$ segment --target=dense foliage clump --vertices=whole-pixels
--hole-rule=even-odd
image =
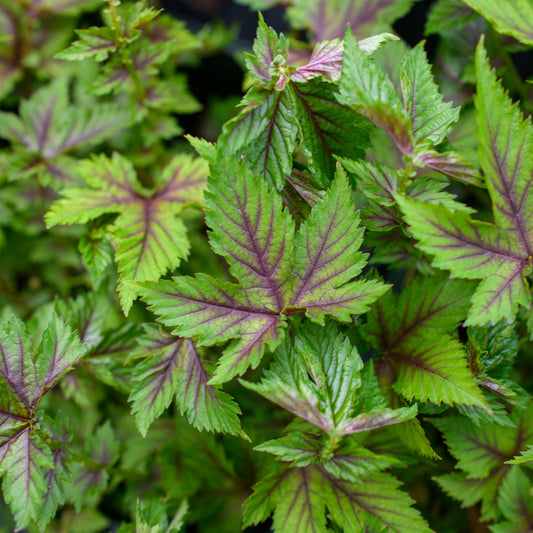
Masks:
[[[398,35],[394,25],[416,8],[416,0],[292,0],[282,2],[290,32],[276,33],[260,12],[253,49],[235,58],[245,70],[242,101],[197,100],[186,75],[203,67],[208,57],[227,53],[236,33],[216,23],[193,34],[183,23],[146,2],[80,0],[0,2],[0,138],[0,460],[0,531],[93,532],[214,532],[449,531],[527,532],[533,529],[533,419],[531,278],[533,270],[533,159],[532,90],[512,62],[533,45],[533,11],[529,1],[439,0],[432,4],[424,30],[431,40],[431,63],[423,41],[410,48]],[[187,114],[202,120],[194,136],[180,126]],[[241,0],[268,15],[272,0]]]

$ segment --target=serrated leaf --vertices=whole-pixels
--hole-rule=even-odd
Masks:
[[[354,414],[357,390],[361,385],[360,372],[363,366],[357,350],[331,326],[322,327],[310,324],[297,338],[294,350],[287,342],[276,351],[274,362],[270,369],[265,373],[265,378],[258,384],[241,381],[243,385],[322,429],[332,435],[347,435],[405,421],[416,416],[417,408],[392,410],[380,407],[367,412]]]
[[[425,26],[425,34],[429,35],[451,30],[455,28],[462,27],[479,16],[474,11],[466,6],[463,0],[440,0],[431,6]]]
[[[497,79],[495,73],[491,68],[481,39],[476,51],[476,74],[477,78],[475,102],[476,107],[477,130],[479,141],[478,154],[480,163],[484,172],[488,190],[492,200],[495,224],[503,230],[508,230],[517,234],[519,241],[516,251],[525,259],[532,255],[533,245],[533,192],[532,188],[533,158],[528,148],[533,144],[533,126],[530,118],[524,119],[517,104],[513,104]]]
[[[533,445],[527,447],[527,449],[521,452],[520,455],[515,456],[514,458],[508,461],[505,462],[508,464],[520,464],[524,463],[531,462],[533,461]]]
[[[528,0],[515,0],[501,4],[495,3],[489,0],[463,0],[466,4],[489,20],[495,27],[496,31],[507,35],[511,35],[520,41],[533,46],[533,28],[530,22],[533,18],[533,7]]]
[[[360,482],[362,478],[366,477],[370,474],[397,464],[398,460],[391,456],[377,454],[363,447],[353,440],[346,439],[335,451],[333,456],[324,463],[324,467],[332,476],[353,482]]]
[[[67,497],[74,505],[78,512],[82,507],[96,503],[107,486],[109,478],[109,470],[119,458],[120,445],[115,436],[111,425],[108,421],[99,427],[94,433],[90,434],[84,446],[83,452],[89,459],[88,464],[72,463],[72,484]]]
[[[307,316],[322,324],[327,313],[343,321],[349,321],[350,314],[367,312],[370,303],[386,292],[387,286],[371,281],[349,282],[360,273],[366,261],[364,255],[358,251],[363,239],[363,231],[355,229],[359,223],[359,215],[353,207],[350,188],[346,176],[343,172],[338,172],[334,185],[329,189],[324,198],[317,203],[310,216],[301,226],[295,242],[296,251],[294,270],[295,282],[291,304],[296,307],[305,307]]]
[[[101,156],[80,164],[81,172],[89,188],[68,188],[63,191],[63,197],[54,204],[46,216],[46,221],[49,226],[61,224],[84,223],[106,213],[120,213],[110,230],[116,249],[115,255],[119,271],[119,292],[123,309],[127,314],[137,293],[127,281],[156,280],[169,269],[175,268],[188,253],[189,245],[182,220],[176,216],[187,205],[200,201],[208,167],[203,160],[194,160],[185,155],[176,156],[163,170],[162,174],[157,178],[154,190],[148,191],[142,188],[137,180],[134,168],[126,158],[115,153],[111,159]]]
[[[400,533],[406,531],[428,532],[432,531],[416,509],[411,507],[413,501],[408,494],[398,489],[401,484],[396,478],[384,473],[375,473],[363,478],[362,482],[356,483],[341,479],[337,479],[326,472],[322,492],[324,499],[333,519],[345,532],[359,532],[366,531],[366,525],[376,520],[381,528],[386,527],[388,531],[394,531]]]
[[[317,76],[323,76],[335,81],[339,80],[342,65],[343,47],[343,43],[341,39],[337,38],[332,40],[327,40],[316,44],[310,57],[308,62],[304,65],[297,68],[295,72],[290,75],[291,79],[295,81],[306,81]]]
[[[289,462],[291,467],[304,467],[311,463],[318,455],[322,446],[320,439],[308,434],[297,432],[293,432],[281,438],[268,441],[256,446],[255,450],[269,453],[275,455],[280,461]]]
[[[404,153],[412,153],[414,140],[411,121],[398,96],[391,81],[367,55],[362,52],[351,31],[347,30],[345,35],[344,42],[343,70],[339,83],[339,102],[352,107],[385,130]]]
[[[461,502],[463,507],[468,507],[473,506],[476,502],[481,502],[481,519],[487,521],[497,519],[500,513],[496,503],[499,488],[504,477],[504,472],[501,469],[486,479],[473,479],[469,477],[464,473],[453,473],[433,478],[450,497]]]
[[[532,491],[533,485],[527,475],[518,467],[514,465],[504,479],[499,493],[498,504],[506,521],[490,527],[494,533],[526,533],[530,530],[533,523],[533,506]]]
[[[414,140],[416,144],[426,144],[437,145],[441,143],[459,118],[459,107],[452,108],[451,103],[444,101],[433,79],[431,68],[424,50],[424,44],[422,41],[408,53],[402,60],[400,66],[400,76],[407,114],[411,117]]]
[[[322,81],[316,80],[305,84],[295,83],[290,85],[298,124],[301,132],[302,141],[301,146],[309,162],[310,169],[318,174],[326,177],[326,183],[329,183],[335,172],[335,156],[357,159],[364,157],[365,151],[370,145],[370,140],[367,132],[368,126],[358,113],[336,102],[332,85]]]
[[[261,174],[272,185],[279,189],[283,187],[285,176],[292,171],[292,154],[295,148],[296,138],[298,128],[293,116],[293,104],[291,95],[286,91],[277,91],[266,95],[258,105],[252,105],[225,126],[219,142],[222,147],[222,155],[244,155],[251,170],[256,174]]]
[[[22,431],[10,442],[8,450],[0,464],[0,473],[4,478],[2,487],[5,501],[10,507],[14,515],[18,528],[22,528],[28,525],[32,519],[38,520],[41,504],[47,490],[43,470],[54,466],[50,448],[28,427]]]
[[[256,368],[267,344],[273,351],[282,339],[286,315],[297,309],[307,309],[315,321],[322,323],[327,313],[347,322],[352,314],[366,312],[369,304],[389,288],[375,281],[352,281],[364,265],[365,257],[357,252],[362,236],[356,229],[358,219],[352,204],[346,177],[340,174],[323,201],[317,201],[308,221],[304,222],[294,241],[294,223],[282,209],[281,199],[245,167],[230,159],[221,159],[215,166],[207,195],[209,209],[207,219],[213,230],[211,240],[214,250],[225,256],[230,265],[230,271],[241,281],[240,285],[219,281],[203,274],[193,278],[179,277],[170,282],[137,286],[145,299],[166,325],[175,328],[173,334],[184,337],[199,336],[199,345],[212,345],[235,339],[223,353],[210,384],[221,383],[243,373],[249,367]],[[333,227],[332,218],[341,225],[342,229]],[[274,229],[279,223],[283,228],[279,235]],[[297,272],[296,285],[292,283],[293,272]],[[305,243],[303,254],[298,248],[301,242]],[[343,238],[336,240],[341,232]],[[350,264],[355,259],[355,268]]]
[[[533,158],[524,152],[526,146],[533,142],[533,129],[529,120],[523,120],[517,107],[512,105],[490,68],[481,42],[478,46],[476,55],[477,83],[476,107],[480,142],[479,156],[493,204],[495,225],[476,221],[460,213],[452,213],[444,208],[427,204],[414,204],[404,199],[398,199],[415,236],[420,240],[420,249],[435,256],[434,265],[440,268],[449,269],[455,277],[483,280],[474,296],[467,324],[478,325],[497,322],[504,318],[510,324],[514,319],[520,304],[530,308],[530,292],[526,277],[530,273],[533,243],[531,175],[533,168]]]
[[[2,356],[0,363],[0,373],[5,380],[3,386],[4,390],[0,402],[3,411],[25,418],[32,417],[36,407],[44,393],[55,385],[64,374],[70,370],[71,366],[85,355],[86,347],[81,345],[76,334],[71,331],[70,327],[54,315],[50,324],[43,333],[42,341],[38,349],[34,352],[31,345],[31,339],[24,324],[14,316],[8,321],[2,323],[0,330],[0,352]]]
[[[62,51],[54,56],[58,59],[73,61],[80,61],[91,57],[97,61],[104,61],[109,55],[117,50],[116,35],[112,28],[104,27],[93,27],[86,30],[75,30],[79,40],[73,42],[68,49]]]
[[[469,478],[478,479],[487,478],[493,470],[502,466],[507,457],[512,457],[517,437],[517,431],[507,427],[503,432],[500,425],[494,424],[483,424],[481,428],[468,419],[461,417],[445,417],[431,422],[442,431],[450,452],[457,458],[457,466],[468,474]]]
[[[381,300],[370,314],[365,331],[384,355],[385,362],[379,364],[391,366],[394,373],[394,388],[409,400],[416,399],[438,403],[474,405],[483,409],[489,409],[487,404],[476,383],[469,367],[466,354],[461,344],[449,335],[465,316],[474,287],[466,282],[448,280],[442,275],[433,279],[411,282],[398,299],[391,293]]]
[[[242,435],[238,416],[240,412],[239,407],[230,396],[208,384],[209,375],[194,344],[188,339],[174,338],[166,335],[154,328],[148,328],[146,337],[139,340],[140,346],[135,356],[147,357],[142,363],[137,365],[132,378],[136,383],[129,399],[132,404],[132,412],[141,433],[144,437],[149,426],[170,404],[174,396],[182,414],[187,413],[189,422],[199,429]]]
[[[356,35],[369,35],[378,28],[388,28],[396,19],[400,18],[408,12],[414,0],[383,0],[376,4],[372,4],[364,0],[299,0],[291,2],[289,6],[288,14],[292,27],[308,29],[311,34],[312,43],[342,37],[348,25]]]
[[[63,154],[79,146],[88,147],[111,135],[128,124],[131,118],[129,110],[117,104],[106,103],[83,106],[69,104],[67,83],[64,78],[60,78],[34,93],[30,99],[22,102],[19,110],[20,116],[13,113],[0,112],[0,136],[11,141],[21,151],[21,162],[14,168],[23,178],[28,172],[47,173],[64,178],[67,182],[73,178],[69,176],[70,166],[66,166],[67,173],[61,168],[65,166]]]
[[[442,206],[408,200],[398,196],[397,199],[411,230],[420,241],[418,245],[424,252],[436,256],[432,264],[438,268],[449,269],[454,277],[470,279],[483,279],[474,296],[466,325],[480,325],[499,322],[503,318],[509,323],[513,321],[520,304],[530,307],[529,288],[525,279],[529,267],[520,254],[520,242],[514,233],[502,230],[494,225],[472,219],[468,214],[456,211],[452,212]]]

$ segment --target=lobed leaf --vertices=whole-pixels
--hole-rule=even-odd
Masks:
[[[115,153],[111,159],[101,156],[83,163],[80,168],[83,177],[90,188],[67,188],[63,193],[63,198],[55,202],[46,216],[46,221],[49,226],[60,224],[85,223],[106,213],[120,213],[110,230],[115,248],[115,258],[118,263],[119,277],[119,293],[123,310],[127,314],[138,292],[127,281],[156,280],[168,270],[177,267],[182,259],[188,255],[189,245],[182,220],[176,216],[186,206],[200,201],[208,165],[200,159],[195,160],[185,155],[176,156],[164,169],[161,176],[157,178],[154,191],[147,191],[139,185],[133,165],[125,158]]]
[[[141,434],[145,436],[149,426],[170,404],[174,396],[182,414],[187,413],[189,422],[199,429],[242,435],[238,416],[240,412],[239,407],[230,396],[208,384],[210,377],[196,348],[190,340],[167,336],[154,327],[147,329],[147,335],[139,340],[141,346],[137,351],[137,356],[147,357],[142,363],[137,365],[132,377],[136,384],[130,395],[129,400],[132,404],[132,411]]]
[[[175,328],[173,334],[184,337],[198,336],[200,345],[212,345],[235,339],[223,353],[210,384],[222,383],[258,365],[266,345],[274,350],[281,342],[287,315],[303,307],[320,324],[328,313],[347,322],[352,314],[366,312],[369,304],[389,288],[375,281],[350,281],[361,271],[365,261],[364,256],[357,251],[362,239],[362,232],[357,230],[358,219],[352,204],[346,176],[340,174],[323,201],[317,202],[308,220],[301,225],[299,233],[294,238],[294,224],[281,207],[281,200],[257,177],[229,157],[216,161],[206,197],[208,205],[207,223],[212,227],[211,241],[213,249],[228,259],[230,271],[242,283],[238,284],[223,282],[201,274],[195,278],[177,277],[174,281],[134,286],[166,325]],[[273,230],[279,222],[282,228],[279,235]],[[333,223],[341,223],[341,229],[333,227]]]

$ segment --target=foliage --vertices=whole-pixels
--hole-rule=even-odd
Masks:
[[[523,82],[510,54],[531,47],[530,3],[517,1],[508,8],[491,0],[437,0],[430,9],[425,30],[438,44],[414,43],[410,49],[393,26],[414,8],[415,0],[289,0],[282,3],[290,33],[278,33],[259,12],[256,39],[237,59],[242,67],[244,95],[235,113],[231,102],[198,101],[186,74],[206,67],[209,54],[227,55],[233,32],[215,24],[194,33],[153,3],[87,0],[0,2],[0,188],[0,468],[1,486],[0,531],[234,532],[419,531],[472,531],[485,527],[496,533],[529,531],[533,522],[533,445],[531,276],[533,271],[533,139],[531,85]],[[207,129],[186,133],[186,113],[198,118],[203,104],[210,121]],[[269,10],[272,0],[240,0],[251,8]]]

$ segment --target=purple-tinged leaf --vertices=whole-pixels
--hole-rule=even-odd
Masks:
[[[516,0],[512,2],[506,2],[502,4],[493,2],[489,0],[464,0],[464,2],[491,22],[497,31],[504,34],[513,36],[520,41],[533,46],[533,29],[530,22],[533,18],[533,7],[529,0]]]
[[[350,26],[355,34],[369,36],[378,28],[387,27],[408,12],[414,0],[375,0],[371,2],[363,0],[295,0],[289,8],[288,13],[292,26],[298,28],[307,28],[311,34],[311,40],[316,43],[328,39],[335,39],[343,36],[347,26]]]
[[[340,103],[351,107],[371,120],[387,132],[404,154],[412,155],[414,151],[414,142],[411,119],[407,113],[390,79],[360,48],[351,31],[347,30],[344,40],[343,70],[339,83],[340,92],[337,98]]]
[[[346,177],[340,174],[324,200],[317,202],[309,219],[302,226],[294,242],[294,223],[282,209],[281,201],[262,181],[231,159],[221,157],[215,164],[207,195],[209,209],[207,219],[213,230],[211,240],[213,248],[228,259],[231,273],[241,281],[240,285],[219,281],[203,274],[194,278],[178,277],[172,282],[134,285],[166,325],[175,328],[173,334],[183,337],[198,336],[199,346],[216,344],[235,339],[223,353],[210,384],[221,383],[243,373],[249,367],[256,368],[267,344],[272,350],[282,341],[286,315],[303,308],[318,322],[323,323],[325,315],[330,314],[348,322],[352,314],[366,312],[369,304],[389,288],[375,281],[352,281],[365,264],[365,257],[357,251],[362,238]],[[298,238],[308,246],[311,256],[299,249]],[[279,234],[273,230],[281,222],[283,230]],[[291,278],[295,271],[297,276],[295,284]],[[334,223],[341,224],[342,230],[334,227]],[[340,244],[335,240],[341,235]]]
[[[305,308],[307,316],[319,323],[323,323],[325,316],[329,314],[342,321],[351,321],[351,315],[365,313],[368,309],[368,305],[388,290],[388,286],[372,281],[352,281],[361,271],[366,262],[365,255],[358,251],[363,239],[363,229],[356,230],[359,223],[359,215],[355,209],[351,196],[351,190],[344,172],[338,171],[334,184],[327,192],[325,197],[316,204],[310,216],[301,226],[295,242],[294,284],[292,289],[291,306]]]
[[[530,307],[529,287],[525,278],[530,269],[528,256],[524,255],[522,244],[515,232],[501,229],[497,226],[472,219],[468,214],[458,211],[453,212],[440,205],[435,205],[409,200],[398,195],[397,200],[413,233],[419,240],[418,248],[436,257],[432,264],[438,268],[451,270],[452,276],[469,279],[483,279],[472,300],[472,307],[468,316],[467,325],[479,325],[499,322],[502,318],[512,323],[520,304]]]
[[[350,434],[367,431],[386,426],[401,423],[412,419],[417,415],[418,411],[417,404],[407,408],[390,409],[384,408],[359,415],[353,418],[346,420],[339,426],[343,433]]]
[[[31,345],[31,339],[23,323],[14,316],[8,321],[2,324],[0,330],[0,373],[5,381],[4,389],[6,393],[0,401],[3,409],[15,416],[28,417],[32,416],[43,394],[55,385],[60,378],[85,354],[86,349],[69,327],[54,315],[51,323],[44,332],[41,344],[35,354]]]
[[[200,159],[195,160],[185,155],[175,156],[156,180],[154,191],[147,191],[138,183],[133,165],[126,159],[115,153],[112,159],[102,156],[80,164],[80,171],[89,188],[67,188],[63,193],[63,197],[52,206],[46,217],[47,225],[84,223],[106,213],[120,213],[110,230],[116,250],[115,256],[120,274],[119,292],[124,313],[128,312],[137,293],[127,281],[156,280],[168,270],[178,266],[181,259],[187,256],[189,248],[185,227],[182,220],[176,216],[187,205],[200,202],[208,165]]]
[[[526,533],[532,529],[533,525],[533,509],[532,484],[528,476],[519,467],[513,466],[503,481],[499,495],[498,504],[506,521],[491,527],[492,533]]]
[[[68,498],[74,505],[77,511],[86,505],[96,504],[102,493],[106,489],[109,478],[109,470],[119,458],[119,442],[117,441],[110,423],[106,422],[87,438],[83,452],[89,458],[90,467],[79,463],[72,463],[72,484],[68,493]]]
[[[245,386],[320,428],[332,435],[345,435],[357,432],[366,431],[387,425],[402,422],[416,416],[417,408],[391,410],[382,408],[352,416],[356,402],[357,389],[361,387],[360,371],[364,367],[356,349],[351,347],[349,340],[337,334],[333,327],[310,326],[296,338],[295,348],[291,349],[287,342],[277,350],[273,365],[265,374],[265,378],[258,384],[241,381]]]
[[[498,470],[486,479],[475,479],[468,476],[464,473],[455,472],[433,478],[447,494],[452,498],[461,502],[461,507],[470,507],[481,501],[481,520],[486,521],[490,521],[496,519],[501,515],[497,505],[497,500],[498,492],[505,475],[504,470]]]
[[[415,165],[425,167],[436,171],[451,178],[470,184],[478,186],[482,186],[482,180],[476,166],[466,159],[459,152],[449,151],[442,153],[432,150],[425,149],[417,154],[413,160]]]
[[[291,74],[290,78],[295,81],[303,82],[318,76],[323,76],[333,81],[337,81],[340,77],[342,65],[343,51],[343,43],[342,39],[338,38],[330,41],[324,41],[316,44],[309,60],[305,65],[296,68],[295,72]]]
[[[259,305],[251,305],[246,293],[240,286],[219,281],[199,273],[196,278],[174,278],[173,282],[163,281],[154,284],[146,283],[140,290],[140,294],[147,298],[150,305],[158,314],[165,325],[175,327],[173,334],[185,337],[199,336],[199,346],[218,344],[236,338],[224,352],[219,362],[218,368],[210,382],[212,384],[221,383],[243,373],[251,365],[253,369],[259,364],[266,344],[273,350],[283,338],[282,327],[284,323],[283,317]]]
[[[48,446],[41,441],[29,426],[17,435],[10,444],[8,450],[0,464],[0,475],[4,476],[3,485],[3,497],[12,510],[18,528],[27,527],[32,519],[38,520],[41,505],[47,490],[43,470],[54,466],[51,452]]]
[[[65,499],[66,488],[71,480],[70,470],[67,465],[68,461],[68,452],[62,447],[52,451],[52,455],[53,467],[44,472],[44,482],[46,487],[46,491],[42,498],[40,508],[38,512],[37,523],[40,529],[44,530],[51,519],[55,516],[58,506],[64,503]]]
[[[79,146],[88,147],[100,141],[129,124],[131,117],[127,109],[119,105],[110,103],[100,104],[93,104],[89,107],[69,104],[67,83],[65,79],[60,78],[33,94],[31,99],[22,102],[19,116],[13,113],[0,113],[0,136],[11,141],[21,153],[24,163],[20,165],[19,172],[30,169],[37,173],[44,168],[54,175],[60,176],[65,169],[55,167],[62,162],[62,155]],[[25,177],[23,171],[20,177]]]
[[[340,104],[335,100],[334,85],[319,80],[315,80],[307,83],[291,83],[289,89],[293,97],[294,109],[301,134],[301,147],[307,159],[310,170],[321,178],[324,185],[328,185],[335,174],[335,156],[344,157],[354,159],[364,158],[365,151],[370,145],[370,140],[367,132],[371,124],[357,113],[348,107]]]
[[[140,346],[136,351],[136,357],[147,357],[144,361],[136,367],[133,376],[136,385],[131,394],[129,400],[132,404],[132,412],[141,433],[144,437],[149,426],[170,404],[175,396],[182,415],[186,412],[190,423],[199,429],[243,435],[238,417],[240,410],[230,396],[208,384],[210,376],[204,367],[204,363],[191,340],[167,336],[153,327],[147,330],[147,335],[139,340]]]
[[[466,314],[474,287],[468,282],[448,280],[442,276],[412,282],[398,299],[391,292],[378,303],[369,315],[365,333],[376,348],[383,353],[384,359],[378,363],[382,370],[393,375],[395,389],[409,400],[414,398],[437,403],[473,405],[489,411],[488,406],[481,393],[468,366],[467,356],[461,344],[448,334],[455,329]]]
[[[79,40],[73,42],[70,47],[57,54],[55,58],[71,61],[81,61],[88,58],[92,58],[97,61],[103,61],[107,59],[109,55],[113,53],[117,50],[116,35],[112,28],[104,27],[94,27],[84,30],[75,30]]]
[[[253,104],[240,113],[237,117],[226,124],[219,142],[223,147],[222,155],[244,155],[249,168],[256,174],[260,174],[272,185],[279,189],[283,187],[285,176],[291,173],[292,167],[292,154],[295,148],[298,127],[294,119],[294,107],[291,94],[286,91],[276,91],[264,96],[259,105]]]
[[[230,271],[244,289],[256,293],[263,306],[275,312],[279,313],[287,302],[284,293],[292,275],[291,252],[294,248],[294,237],[295,227],[288,211],[283,209],[281,198],[275,191],[269,190],[269,186],[233,159],[221,168],[215,167],[212,173],[213,180],[206,194],[206,221],[212,230],[210,237],[210,245],[216,253],[225,257],[230,265]],[[234,175],[242,172],[243,178],[235,181]],[[253,196],[259,194],[259,201],[252,201]]]
[[[389,531],[400,533],[407,531],[416,531],[422,533],[428,533],[432,531],[416,509],[411,507],[413,501],[407,493],[399,490],[400,482],[392,476],[382,473],[374,473],[364,478],[358,483],[336,478],[327,472],[323,472],[322,495],[333,520],[345,531],[363,531],[368,523],[373,523],[376,527],[375,531],[379,531],[385,528]]]
[[[517,104],[513,104],[497,79],[495,73],[491,69],[481,40],[476,51],[477,94],[475,98],[479,143],[478,154],[493,205],[495,223],[499,228],[516,232],[519,238],[520,246],[516,248],[521,251],[520,255],[526,257],[533,255],[533,156],[530,149],[533,144],[533,126],[530,118],[524,119]]]

